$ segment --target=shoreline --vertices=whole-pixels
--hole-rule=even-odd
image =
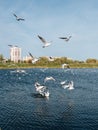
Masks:
[[[61,69],[59,68],[63,69],[61,64],[55,64],[57,65],[53,64],[52,65],[48,64],[42,64],[44,65],[36,64],[30,64],[18,63],[10,64],[12,63],[7,63],[5,64],[0,64],[0,69],[25,69],[40,68],[49,68],[53,69],[51,68],[56,69]],[[74,69],[79,68],[98,68],[98,63],[70,63],[67,65],[69,65],[68,69],[72,69],[71,68],[73,69],[76,68]],[[67,69],[67,67],[64,68]]]
[[[89,69],[92,68],[93,69],[97,69],[98,67],[93,67],[95,66],[91,67],[92,66],[88,67],[72,67],[68,68],[54,67],[45,67],[39,66],[41,67],[37,66],[35,67],[17,67],[19,68],[15,67],[9,67],[11,68],[7,67],[0,67],[0,70],[10,69],[8,70],[13,69],[42,69],[40,68],[45,69],[47,68],[48,69],[87,69],[85,68]]]

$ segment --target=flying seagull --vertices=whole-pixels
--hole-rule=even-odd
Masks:
[[[72,36],[68,36],[70,37],[60,37],[58,38],[63,39],[67,42],[69,41]]]
[[[51,46],[51,43],[46,41],[44,38],[38,35],[38,38],[42,41],[44,45],[43,48],[48,47],[50,44]]]
[[[32,59],[32,63],[35,64],[39,59],[35,57],[33,57],[33,56],[29,51],[29,55],[30,55]]]
[[[50,57],[48,57],[49,62],[50,61],[54,61],[54,59],[51,55]]]
[[[51,75],[50,77],[46,77],[44,80],[44,82],[49,81],[47,80],[51,80],[55,81],[55,80]]]
[[[70,90],[74,89],[74,82],[72,81],[68,83],[65,82],[67,81],[60,82],[63,84],[61,84],[64,89],[68,88],[68,90]]]
[[[63,64],[62,65],[63,70],[65,67],[67,68],[69,68],[71,67],[67,64],[65,63]]]
[[[12,47],[14,45],[9,45],[7,46]]]
[[[34,58],[32,54],[29,52],[29,55],[33,58]]]
[[[20,20],[24,21],[25,19],[22,18],[17,16],[16,14],[13,14],[16,18],[17,21],[21,21]]]

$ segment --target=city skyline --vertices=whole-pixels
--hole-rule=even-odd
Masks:
[[[97,51],[98,45],[98,37],[97,39],[98,31],[97,27],[98,25],[98,1],[96,0],[82,0],[84,1],[78,0],[61,0],[54,0],[56,1],[50,0],[51,1],[45,0],[32,0],[28,1],[18,0],[17,1],[13,0],[13,1],[9,0],[5,1],[1,0],[0,3],[0,12],[1,10],[0,18],[1,16],[0,25],[0,29],[1,29],[0,33],[1,37],[0,42],[0,54],[3,54],[5,58],[6,57],[10,57],[9,53],[9,49],[8,45],[10,44],[14,46],[16,45],[22,48],[22,57],[28,55],[28,51],[29,52],[33,53],[31,54],[38,57],[43,56],[63,57],[67,57],[71,58],[75,60],[85,60],[89,58],[93,58],[98,59],[98,55]],[[46,48],[42,48],[42,44],[38,38],[38,34],[39,35],[52,42],[51,46],[50,46]],[[15,14],[20,17],[25,19],[25,21],[17,21],[13,15],[14,14]],[[72,36],[70,40],[67,42],[61,39],[58,38],[61,37],[70,37],[68,36]]]

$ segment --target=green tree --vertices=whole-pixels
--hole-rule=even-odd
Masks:
[[[0,54],[0,62],[4,61],[2,60],[4,59],[2,54]]]
[[[98,61],[96,59],[90,58],[86,60],[86,63],[96,63]]]

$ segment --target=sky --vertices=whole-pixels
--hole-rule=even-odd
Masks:
[[[0,0],[0,54],[3,54],[4,57],[9,58],[10,56],[10,49],[8,45],[19,46],[22,50],[22,57],[28,56],[28,52],[32,53],[32,55],[38,57],[45,56],[62,57],[66,57],[71,58],[74,60],[82,60],[84,61],[89,58],[93,58],[98,59],[98,5],[98,0]],[[42,49],[43,44],[38,37],[38,35],[42,36],[44,38],[48,41],[52,41],[52,43],[49,47],[43,48]],[[13,13],[17,14],[16,15],[25,19],[25,21],[17,21],[14,16]],[[61,39],[58,38],[61,37],[69,37],[71,34],[72,38],[67,42]]]

